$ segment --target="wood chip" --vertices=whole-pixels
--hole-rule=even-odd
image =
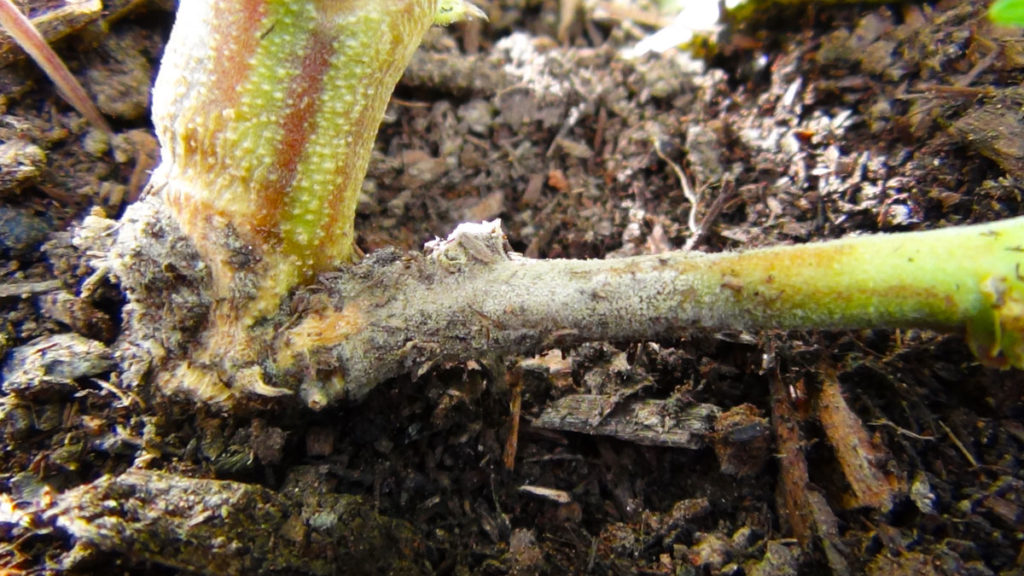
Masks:
[[[48,280],[44,281],[0,284],[0,298],[17,297],[28,297],[37,294],[46,293],[60,289],[63,286],[59,280]]]
[[[850,574],[849,568],[844,560],[839,539],[838,520],[822,493],[811,486],[808,465],[804,453],[805,443],[799,425],[799,417],[786,392],[786,387],[779,377],[774,377],[771,385],[772,407],[772,423],[775,433],[779,458],[779,480],[776,491],[777,505],[784,526],[805,548],[813,542],[820,543],[833,574]]]
[[[701,404],[680,408],[674,401],[660,400],[628,400],[617,404],[615,396],[579,394],[562,398],[547,407],[540,417],[531,424],[536,428],[575,432],[594,435],[609,436],[643,445],[698,449],[705,445],[720,411],[719,407],[709,404]]]
[[[835,374],[823,369],[823,381],[818,403],[820,421],[855,497],[855,507],[870,507],[886,512],[891,509],[895,497],[893,488],[881,468],[891,458],[873,443],[861,420],[851,410],[845,400]]]

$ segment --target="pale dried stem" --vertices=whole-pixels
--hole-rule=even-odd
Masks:
[[[626,341],[673,339],[697,328],[736,330],[787,329],[847,329],[881,327],[921,327],[961,331],[966,324],[970,341],[983,361],[994,364],[1019,361],[1019,350],[992,347],[990,319],[1005,335],[1017,297],[1016,288],[990,295],[992,279],[1014,274],[1024,219],[991,225],[910,234],[863,237],[831,242],[722,254],[676,253],[611,260],[532,260],[508,251],[499,224],[463,225],[446,241],[431,244],[426,257],[377,256],[346,272],[321,279],[331,299],[308,307],[278,337],[276,367],[284,373],[301,374],[305,402],[316,409],[340,398],[360,398],[377,383],[403,373],[418,374],[439,363],[494,358],[599,340]],[[954,245],[974,256],[944,268],[929,254],[944,254]],[[949,281],[922,279],[920,272],[937,268]],[[996,262],[1007,252],[1006,264]]]
[[[1021,325],[1024,321],[1024,287],[1018,274],[1024,254],[1024,219],[916,233],[865,236],[835,241],[716,254],[677,251],[659,255],[607,260],[533,260],[510,251],[499,223],[463,224],[445,241],[430,243],[426,254],[403,254],[393,250],[375,253],[355,265],[321,275],[316,283],[291,293],[276,313],[238,333],[205,332],[198,344],[194,339],[208,315],[218,311],[208,268],[199,263],[199,255],[181,234],[156,196],[132,206],[118,225],[118,238],[108,261],[128,293],[126,342],[137,352],[121,357],[142,359],[139,372],[155,368],[160,390],[226,406],[244,397],[290,396],[298,391],[307,405],[317,410],[341,399],[358,400],[384,380],[404,374],[418,375],[441,363],[474,360],[501,362],[505,357],[593,341],[671,340],[699,328],[718,330],[899,328],[910,327],[967,331],[968,343],[983,363],[1001,367],[1024,365]],[[107,222],[94,237],[105,238],[114,224]]]

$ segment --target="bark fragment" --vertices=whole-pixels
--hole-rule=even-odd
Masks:
[[[804,455],[805,442],[799,427],[799,417],[786,393],[780,377],[774,377],[771,384],[772,406],[772,421],[777,441],[777,451],[780,455],[778,485],[776,490],[777,508],[785,527],[806,547],[816,542],[824,552],[833,573],[838,575],[851,573],[845,559],[848,553],[839,541],[839,521],[825,499],[824,494],[811,484],[807,461]]]
[[[873,442],[860,419],[851,410],[843,397],[841,389],[833,371],[825,370],[825,375],[818,401],[820,421],[855,497],[854,507],[868,507],[887,512],[891,509],[898,494],[882,469],[889,459],[888,455]]]
[[[716,405],[704,404],[681,408],[669,400],[627,400],[620,403],[613,396],[580,394],[565,397],[549,405],[538,419],[532,423],[532,427],[614,437],[643,445],[696,449],[703,447],[714,429],[714,423],[720,411]]]

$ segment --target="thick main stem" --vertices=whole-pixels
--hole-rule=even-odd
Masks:
[[[1024,281],[1019,274],[1024,259],[1024,217],[991,224],[916,233],[866,236],[828,242],[710,255],[683,252],[615,260],[529,260],[507,252],[498,225],[463,227],[425,259],[396,261],[384,267],[374,260],[328,282],[335,299],[305,314],[302,321],[279,337],[277,367],[284,372],[307,374],[303,385],[307,403],[316,408],[340,397],[359,398],[381,380],[406,372],[415,372],[442,361],[458,361],[595,340],[638,340],[676,337],[693,328],[734,329],[845,329],[875,327],[920,327],[953,330],[966,329],[969,343],[982,361],[995,366],[1024,365]]]
[[[150,181],[150,192],[159,197],[210,273],[210,314],[199,341],[176,368],[158,373],[158,382],[189,389],[203,389],[207,398],[225,398],[236,380],[244,380],[247,388],[273,394],[279,391],[264,384],[258,325],[277,313],[285,296],[320,273],[351,262],[355,257],[354,220],[357,201],[378,128],[395,85],[430,25],[482,13],[464,0],[189,0],[181,3],[153,92],[153,120],[161,146],[161,163]]]
[[[215,291],[244,309],[242,323],[258,319],[275,309],[284,293],[318,273],[351,261],[354,256],[354,212],[377,130],[394,87],[421,39],[436,18],[452,19],[450,0],[190,0],[181,4],[154,89],[153,115],[163,159],[151,182],[213,270]],[[248,258],[238,258],[239,245],[249,252]]]

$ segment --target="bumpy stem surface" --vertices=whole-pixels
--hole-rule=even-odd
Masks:
[[[251,320],[275,308],[286,291],[317,273],[354,260],[354,210],[377,130],[394,87],[427,29],[437,20],[448,22],[475,12],[461,0],[191,0],[182,2],[154,89],[153,118],[162,149],[162,163],[152,182],[214,270],[214,283],[221,294],[252,303]],[[249,274],[248,293],[240,294],[239,274]],[[243,263],[238,256],[238,245],[246,246],[250,256]]]
[[[497,224],[466,226],[425,255],[378,254],[356,265],[338,266],[354,260],[352,213],[379,121],[394,84],[427,27],[476,13],[462,0],[191,0],[183,2],[154,94],[154,119],[163,148],[162,165],[151,182],[154,194],[125,213],[111,262],[130,298],[127,335],[140,352],[139,374],[155,364],[158,387],[211,402],[230,402],[243,395],[276,396],[301,391],[307,405],[317,409],[341,398],[358,399],[383,379],[443,362],[517,354],[591,340],[638,340],[676,337],[695,327],[726,329],[913,327],[963,330],[979,359],[988,365],[1024,367],[1024,219],[930,232],[869,236],[829,242],[716,255],[681,253],[608,261],[528,260],[509,252]]]
[[[186,361],[159,377],[185,387],[210,390],[213,397],[223,397],[221,384],[242,377],[249,388],[270,392],[259,364],[262,337],[255,325],[276,313],[286,294],[318,273],[352,261],[355,256],[353,223],[356,204],[378,128],[395,84],[430,25],[483,14],[463,0],[189,0],[181,3],[154,89],[153,120],[161,146],[161,162],[150,183],[151,192],[162,201],[210,271],[212,305],[207,325]]]
[[[678,252],[663,255],[610,260],[531,260],[509,253],[498,225],[464,225],[445,242],[436,244],[427,258],[398,260],[386,266],[371,261],[329,281],[333,300],[305,313],[302,321],[280,335],[277,369],[305,374],[303,395],[314,409],[338,398],[359,398],[381,380],[445,361],[459,361],[598,340],[629,341],[677,337],[694,328],[729,329],[834,329],[919,327],[966,331],[969,343],[983,364],[1024,367],[1024,217],[990,224],[902,234],[862,236],[843,240],[712,255]]]

